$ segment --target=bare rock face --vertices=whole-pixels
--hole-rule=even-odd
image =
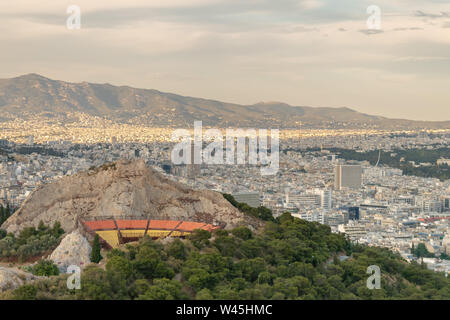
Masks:
[[[79,267],[83,267],[87,265],[91,262],[90,259],[92,249],[89,243],[85,237],[77,230],[76,230],[69,234],[64,237],[59,245],[52,253],[49,257],[57,266],[61,273],[66,273],[67,269],[70,265],[74,265]]]
[[[260,222],[245,216],[229,203],[221,194],[211,191],[196,191],[170,180],[154,170],[146,166],[143,160],[131,162],[127,161],[121,161],[71,176],[64,177],[52,183],[40,186],[32,192],[19,209],[7,220],[3,226],[8,232],[16,233],[26,227],[32,226],[37,227],[41,219],[48,226],[59,220],[62,227],[68,234],[79,227],[79,218],[100,217],[139,217],[157,219],[164,219],[198,221],[222,226],[228,229],[243,223],[256,225]]]
[[[8,290],[12,290],[17,288],[27,283],[40,278],[30,273],[25,272],[16,268],[12,268],[0,267],[0,292]]]

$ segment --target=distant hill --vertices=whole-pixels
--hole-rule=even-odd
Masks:
[[[110,84],[74,83],[52,80],[36,74],[29,74],[9,79],[0,79],[0,118],[7,114],[14,117],[20,117],[28,114],[40,114],[49,117],[70,112],[79,112],[94,116],[101,116],[122,123],[130,123],[148,126],[191,127],[195,120],[202,120],[205,126],[228,127],[293,128],[307,127],[322,128],[343,128],[351,126],[362,126],[384,129],[403,128],[450,128],[450,121],[435,122],[400,120],[368,115],[346,108],[320,108],[288,105],[280,102],[260,103],[252,105],[242,105],[198,98],[188,97],[147,89],[139,89],[126,86],[114,86]]]

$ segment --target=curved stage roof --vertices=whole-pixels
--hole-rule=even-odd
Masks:
[[[102,220],[81,221],[88,232],[98,234],[103,244],[112,248],[116,247],[120,244],[135,241],[147,235],[153,238],[174,237],[183,237],[191,233],[197,229],[212,231],[220,227],[209,224],[199,222],[168,220],[142,220],[112,219],[106,219]]]

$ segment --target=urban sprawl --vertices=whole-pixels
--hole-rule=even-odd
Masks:
[[[389,152],[412,149],[427,150],[450,147],[450,132],[395,132],[355,130],[351,131],[315,130],[304,131],[294,130],[280,132],[280,147],[279,170],[275,175],[263,176],[258,165],[174,165],[171,161],[171,151],[175,143],[171,140],[171,129],[144,130],[145,139],[136,132],[126,139],[126,130],[106,129],[100,126],[95,130],[85,129],[82,133],[83,141],[73,139],[75,130],[65,137],[62,130],[46,130],[44,136],[35,132],[31,135],[23,132],[19,135],[9,136],[7,127],[0,135],[0,205],[17,208],[36,187],[56,179],[121,159],[141,158],[172,179],[198,189],[208,189],[233,195],[237,201],[256,207],[261,205],[271,209],[275,217],[287,211],[297,218],[329,225],[333,232],[343,232],[353,241],[369,245],[386,247],[397,252],[408,261],[419,259],[433,270],[447,273],[450,269],[450,245],[450,180],[405,175],[401,169],[386,166],[382,160],[375,164],[365,161],[346,160],[330,150],[339,148],[364,152],[372,151]],[[434,163],[426,162],[410,163],[413,167],[450,166],[450,159],[440,158]],[[429,255],[419,258],[411,252],[420,245],[425,247]],[[121,136],[114,136],[114,132],[120,132]]]

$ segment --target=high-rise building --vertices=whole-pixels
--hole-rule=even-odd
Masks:
[[[325,223],[325,215],[321,212],[312,212],[310,213],[306,213],[292,214],[292,216],[297,218],[311,222],[317,222],[323,224]]]
[[[358,207],[350,207],[348,208],[349,220],[359,220],[360,218],[360,208]]]
[[[292,193],[287,196],[288,203],[297,205],[298,206],[318,206],[320,203],[320,198],[318,195],[310,193]]]
[[[200,175],[201,171],[201,160],[201,149],[195,148],[195,145],[193,141],[191,144],[190,160],[188,165],[187,163],[187,174],[188,178],[194,178]]]
[[[442,195],[441,200],[442,211],[450,211],[450,196],[443,196]]]
[[[350,225],[339,225],[338,227],[338,231],[346,234],[350,239],[354,241],[364,237],[366,236],[367,232],[365,228],[361,225],[354,224]]]
[[[321,189],[316,189],[315,192],[315,194],[319,196],[319,199],[321,208],[328,210],[332,208],[332,192],[331,190]]]
[[[442,204],[440,201],[434,200],[423,200],[422,202],[422,206],[423,212],[434,212],[438,213],[442,211]]]
[[[361,188],[362,184],[362,165],[342,165],[340,164],[335,167],[335,190],[340,190],[343,188],[357,189]]]

